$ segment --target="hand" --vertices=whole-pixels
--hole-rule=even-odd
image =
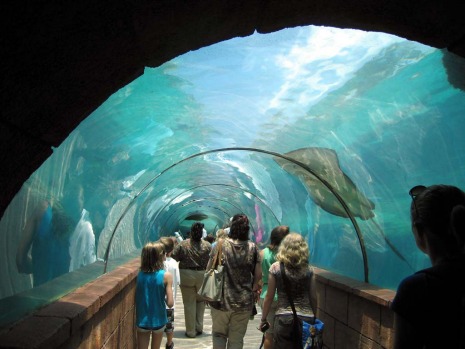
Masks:
[[[267,321],[261,321],[259,326],[258,328],[261,332],[265,333],[270,327],[270,323]]]

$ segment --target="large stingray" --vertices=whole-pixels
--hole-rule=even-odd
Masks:
[[[296,150],[283,154],[306,165],[321,178],[328,182],[331,187],[340,195],[349,208],[353,216],[366,220],[374,216],[373,210],[375,207],[374,203],[364,196],[358,189],[351,179],[341,170],[336,152],[334,150],[325,148],[310,147]],[[343,217],[348,218],[348,214],[342,205],[332,192],[317,178],[303,168],[291,162],[281,158],[275,157],[275,161],[287,172],[296,176],[301,180],[307,189],[313,201],[323,209],[332,214]]]
[[[367,198],[360,192],[352,180],[344,173],[340,167],[337,154],[334,150],[326,148],[309,147],[296,150],[283,154],[307,166],[319,177],[328,183],[331,188],[339,195],[348,207],[350,212],[354,217],[358,217],[363,220],[367,220],[374,217],[375,204]],[[287,172],[298,177],[303,183],[313,201],[324,210],[332,214],[342,217],[349,218],[349,215],[340,202],[327,186],[318,178],[300,166],[282,158],[275,157],[274,160]],[[388,239],[381,228],[374,222],[378,228],[383,238],[387,244],[398,257],[411,267],[409,263],[405,258]]]

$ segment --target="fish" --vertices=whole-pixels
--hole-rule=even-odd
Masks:
[[[209,216],[205,214],[199,213],[195,213],[186,217],[185,220],[196,221],[201,221],[207,219]]]
[[[312,200],[324,210],[334,215],[346,218],[350,217],[338,199],[332,192],[318,177],[327,182],[331,188],[339,194],[348,207],[352,215],[361,219],[366,220],[374,217],[375,204],[370,200],[361,192],[350,178],[341,170],[337,154],[333,149],[313,147],[309,147],[296,150],[283,154],[309,167],[317,176],[314,175],[300,166],[282,158],[274,157],[274,160],[287,172],[298,177],[302,182],[306,188]]]
[[[363,220],[369,220],[375,224],[384,241],[395,254],[412,269],[411,265],[407,260],[386,236],[381,228],[373,219],[375,216],[375,204],[370,200],[360,191],[352,180],[341,170],[337,154],[333,149],[314,147],[308,147],[299,149],[283,154],[287,157],[291,158],[307,166],[314,174],[311,173],[302,167],[283,158],[274,157],[274,160],[287,172],[299,178],[306,188],[312,200],[321,208],[331,214],[345,218],[350,218],[348,213],[338,199],[333,193],[332,190],[336,192],[346,204],[350,212],[354,217],[358,217]],[[358,236],[362,243],[362,249],[365,249],[361,233],[356,225],[355,227]]]

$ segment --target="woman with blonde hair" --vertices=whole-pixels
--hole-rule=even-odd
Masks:
[[[292,328],[293,311],[289,301],[288,292],[293,301],[297,315],[302,320],[308,322],[312,322],[315,315],[311,305],[311,283],[313,272],[309,264],[309,250],[308,245],[302,236],[297,233],[290,233],[284,237],[279,247],[276,257],[276,262],[272,264],[269,270],[268,281],[268,290],[264,300],[261,323],[259,328],[262,329],[270,324],[267,321],[276,289],[278,294],[278,305],[275,314],[273,333],[273,349],[292,348],[297,347],[295,340],[298,340],[291,334],[294,332]],[[281,272],[281,263],[283,264],[285,274],[285,281]]]
[[[161,344],[165,327],[168,321],[166,310],[166,306],[170,308],[174,307],[174,301],[172,289],[172,285],[173,279],[172,274],[164,270],[164,265],[165,255],[163,243],[158,242],[154,243],[147,243],[143,248],[141,254],[141,266],[137,277],[136,286],[136,294],[135,298],[136,308],[137,348],[148,348],[151,339],[151,349],[159,349]]]

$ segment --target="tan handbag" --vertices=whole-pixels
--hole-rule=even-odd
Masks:
[[[223,281],[224,277],[223,270],[224,266],[221,264],[222,252],[222,247],[223,239],[220,239],[218,243],[217,251],[214,258],[213,263],[210,269],[205,272],[203,282],[197,294],[207,301],[212,302],[219,301],[222,299],[223,291]]]

